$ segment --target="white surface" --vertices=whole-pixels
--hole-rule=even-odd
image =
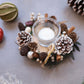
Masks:
[[[16,74],[18,78],[22,80],[24,83],[22,84],[81,84],[84,79],[84,17],[82,17],[73,12],[71,8],[69,8],[67,4],[67,0],[0,0],[0,3],[4,2],[8,2],[9,1],[17,5],[17,6],[19,10],[19,14],[18,19],[11,23],[6,23],[1,20],[0,21],[0,27],[3,28],[4,32],[5,40],[0,45],[0,75],[8,71],[8,72]],[[57,19],[61,21],[68,21],[68,23],[69,27],[74,26],[76,27],[76,30],[75,30],[79,36],[80,37],[79,40],[82,45],[80,48],[81,51],[80,52],[76,52],[74,53],[75,59],[75,61],[73,61],[70,59],[65,60],[64,62],[58,65],[54,68],[50,69],[48,68],[42,69],[39,64],[30,60],[29,60],[25,57],[20,56],[17,44],[15,44],[17,34],[19,31],[17,26],[20,21],[24,23],[31,17],[29,16],[31,12],[35,12],[35,14],[39,13],[39,12],[43,14],[45,13],[49,13],[49,15],[56,15]]]

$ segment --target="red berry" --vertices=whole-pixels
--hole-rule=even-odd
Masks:
[[[3,39],[3,31],[0,27],[0,43]]]

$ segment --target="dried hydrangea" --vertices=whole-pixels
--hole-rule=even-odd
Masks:
[[[5,75],[0,76],[0,84],[22,84],[22,81],[18,80],[15,75],[7,73],[3,74]]]

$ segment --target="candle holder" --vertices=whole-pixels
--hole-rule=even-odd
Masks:
[[[54,43],[54,41],[57,39],[57,37],[59,36],[61,30],[61,28],[60,28],[59,24],[56,22],[56,20],[50,18],[44,18],[44,19],[38,20],[34,24],[32,28],[33,35],[38,39],[39,43],[41,46],[44,46],[47,47],[50,43]],[[40,32],[42,30],[43,32],[41,32],[41,35]],[[45,30],[43,30],[45,28]],[[47,30],[47,31],[46,31]],[[39,35],[40,34],[40,35]]]

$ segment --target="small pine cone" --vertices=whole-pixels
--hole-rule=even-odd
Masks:
[[[18,33],[17,41],[19,46],[20,46],[24,44],[30,43],[32,39],[32,37],[30,33],[26,33],[25,31],[21,31],[21,33]]]
[[[79,14],[83,16],[84,16],[84,0],[68,0],[68,4],[71,8],[72,6],[72,9],[76,12],[78,13],[76,14]]]
[[[42,61],[44,61],[48,54],[45,52],[41,52],[39,55],[39,59]]]
[[[39,58],[39,54],[35,52],[34,52],[32,56],[34,57],[32,58],[36,58],[34,59]]]
[[[20,31],[24,31],[25,29],[25,27],[23,23],[21,22],[19,22],[18,25],[18,27]]]
[[[71,32],[68,36],[72,39],[74,43],[77,41],[77,34],[75,32]]]
[[[28,46],[32,51],[36,51],[37,47],[37,43],[35,42],[30,42],[28,45]]]
[[[26,45],[25,44],[21,46],[20,53],[22,56],[27,56],[27,54],[30,50],[30,48]]]
[[[68,35],[68,29],[66,24],[62,23],[60,25],[61,29],[61,33],[63,33],[64,30]]]

